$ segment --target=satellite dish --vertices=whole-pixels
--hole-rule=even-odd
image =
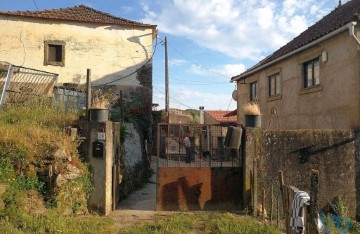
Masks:
[[[232,92],[232,96],[233,100],[237,101],[237,90],[235,90]]]

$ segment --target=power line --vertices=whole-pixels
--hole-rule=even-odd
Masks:
[[[170,82],[173,84],[189,85],[217,85],[222,84],[226,85],[223,83],[192,83],[194,84],[188,83],[184,83],[174,82]]]
[[[231,96],[229,104],[227,108],[227,111],[229,111],[230,106],[232,102],[232,98]]]
[[[189,109],[196,109],[180,102],[175,99],[174,100],[171,96],[170,99],[171,99],[176,103],[183,106],[187,107]],[[155,95],[154,94],[155,97],[165,100],[165,98],[161,96]]]
[[[170,96],[170,99],[177,103],[190,109],[196,109],[192,107],[185,104]],[[154,88],[160,92],[160,93],[165,94],[164,92],[154,86],[153,88]]]
[[[36,0],[33,0],[33,2],[37,10],[39,10],[39,9],[35,1]]]
[[[190,62],[202,69],[214,74],[222,77],[229,78],[229,77],[223,74],[216,72],[215,71],[208,68],[200,64],[189,58],[183,54],[173,46],[171,45],[173,44],[169,43],[167,44],[172,48],[181,56]]]
[[[221,84],[226,85],[230,84],[227,82],[212,82],[196,81],[189,81],[182,83],[176,82],[172,82],[170,83],[175,84],[192,85],[217,85]],[[181,81],[185,81],[181,79],[171,78],[171,80]],[[162,80],[162,78],[157,77],[153,76],[154,80],[156,79],[157,80]]]

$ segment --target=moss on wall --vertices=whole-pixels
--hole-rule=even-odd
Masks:
[[[319,182],[319,192],[318,197],[320,209],[327,209],[329,201],[332,201],[335,197],[340,196],[346,200],[349,207],[349,214],[354,218],[357,212],[356,208],[359,201],[359,197],[356,192],[357,188],[359,174],[356,161],[357,149],[356,141],[358,134],[351,130],[271,130],[251,129],[247,129],[246,155],[254,158],[257,176],[257,194],[258,210],[263,202],[263,193],[265,190],[265,209],[269,214],[270,206],[270,193],[271,185],[278,189],[278,171],[282,170],[284,173],[285,184],[294,186],[305,191],[310,192],[310,178],[312,169],[318,170],[320,175]]]

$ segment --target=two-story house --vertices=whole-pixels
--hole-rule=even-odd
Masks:
[[[359,23],[360,5],[360,0],[351,0],[344,4],[339,6],[305,31],[275,52],[241,74],[231,78],[231,82],[237,82],[237,111],[239,121],[244,114],[241,108],[246,102],[255,101],[259,103],[262,114],[262,128],[291,129],[304,129],[308,128],[329,129],[347,129],[360,127],[360,27]]]
[[[139,105],[147,103],[150,113],[152,100],[152,65],[153,43],[156,36],[156,26],[114,16],[83,5],[68,8],[31,11],[0,12],[0,61],[4,61],[12,64],[50,72],[58,74],[58,86],[65,83],[82,84],[86,82],[87,69],[91,69],[91,78],[93,86],[105,85],[112,86],[124,91],[124,95],[128,101],[144,99]]]

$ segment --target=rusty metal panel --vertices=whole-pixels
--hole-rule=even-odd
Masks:
[[[224,168],[226,167],[206,168],[193,167],[181,168],[172,168],[160,167],[158,170],[157,205],[157,210],[169,211],[212,210],[238,210],[242,208],[241,204],[242,200],[242,169],[234,167]]]

